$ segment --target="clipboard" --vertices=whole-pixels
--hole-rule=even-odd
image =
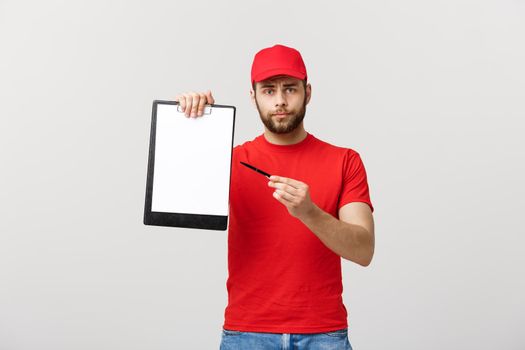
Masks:
[[[236,107],[221,105],[206,105],[203,117],[187,118],[176,101],[154,100],[153,104],[147,174],[144,219],[144,225],[178,227],[226,231],[229,211],[229,196],[231,173],[231,165]]]

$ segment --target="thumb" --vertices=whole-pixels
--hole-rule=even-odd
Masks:
[[[215,102],[215,101],[210,90],[208,90],[205,95],[206,95],[207,100],[208,104],[214,104]]]

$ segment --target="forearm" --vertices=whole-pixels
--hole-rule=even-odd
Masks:
[[[302,222],[332,251],[345,259],[349,260],[364,266],[368,266],[372,259],[374,251],[374,239],[373,235],[360,225],[350,224],[337,219],[328,213],[316,206],[314,208],[309,215],[302,219]]]

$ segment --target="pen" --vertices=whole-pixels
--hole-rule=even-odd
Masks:
[[[267,177],[268,178],[270,178],[271,175],[255,167],[244,162],[240,162],[240,163],[249,168]]]

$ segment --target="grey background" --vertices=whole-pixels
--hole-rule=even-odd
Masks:
[[[303,53],[314,93],[304,122],[307,130],[323,140],[359,151],[367,169],[376,223],[376,254],[371,266],[364,268],[344,260],[344,299],[349,311],[350,339],[355,349],[525,349],[524,275],[523,234],[524,184],[525,50],[523,46],[525,3],[519,0],[385,1],[306,2],[302,1],[231,2],[129,1],[1,1],[0,6],[0,146],[2,199],[0,210],[0,349],[218,349],[226,301],[226,232],[147,227],[142,224],[152,99],[172,99],[179,91],[212,89],[218,103],[237,105],[236,145],[262,133],[262,125],[249,100],[249,70],[254,53],[261,48],[278,43],[294,46]]]

